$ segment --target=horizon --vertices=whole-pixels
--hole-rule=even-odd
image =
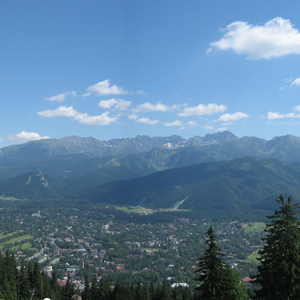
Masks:
[[[93,138],[100,141],[109,141],[117,139],[117,140],[126,139],[134,139],[138,137],[138,136],[142,137],[159,138],[165,138],[173,136],[178,136],[186,140],[187,140],[191,139],[195,137],[199,137],[203,138],[207,135],[211,135],[215,134],[222,133],[220,130],[220,132],[216,132],[208,133],[202,136],[198,135],[191,136],[186,138],[178,134],[174,134],[167,136],[154,136],[139,134],[135,136],[131,137],[113,138],[105,140],[101,140],[96,138],[92,136],[76,136],[78,135],[65,136],[61,138],[56,138],[42,139],[32,140],[24,142],[21,142],[1,147],[0,145],[0,149],[12,146],[16,146],[32,142],[47,140],[60,140],[73,137],[85,139],[83,138]],[[234,135],[239,139],[241,139],[245,137],[253,137],[266,140],[267,141],[269,141],[273,139],[278,137],[289,136],[299,137],[300,139],[300,136],[288,134],[283,135],[279,136],[273,136],[273,137],[269,139],[265,139],[260,137],[254,136],[249,136],[245,135],[241,136],[241,137],[228,130],[222,132],[228,132]]]
[[[263,3],[257,0],[247,2],[213,0],[209,2],[193,1],[184,4],[178,0],[155,1],[147,3],[132,1],[97,2],[93,1],[78,2],[54,0],[50,2],[15,3],[2,2],[0,14],[0,39],[1,81],[0,98],[2,102],[0,136],[0,148],[36,140],[51,138],[60,139],[67,136],[93,137],[99,140],[132,138],[138,135],[159,136],[178,135],[186,139],[229,130],[239,137],[254,136],[268,140],[276,136],[298,135],[300,123],[300,59],[300,22],[297,12],[300,8],[300,3],[293,1],[286,3],[276,0],[271,3]]]

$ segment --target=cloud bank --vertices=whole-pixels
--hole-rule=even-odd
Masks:
[[[38,115],[42,117],[48,118],[63,117],[69,117],[78,122],[81,123],[89,125],[109,125],[117,120],[117,116],[113,118],[108,116],[109,112],[104,112],[103,114],[96,116],[89,116],[88,114],[79,112],[72,107],[62,106],[54,110],[49,110],[38,112]]]
[[[118,94],[127,94],[130,92],[116,85],[112,85],[110,84],[110,80],[105,80],[96,84],[89,87],[88,86],[87,93],[82,96],[88,96],[92,95],[97,96],[109,95]]]
[[[224,36],[217,42],[210,43],[211,48],[207,51],[211,51],[214,47],[220,50],[228,50],[230,49],[239,54],[246,54],[248,59],[269,59],[273,57],[278,57],[290,54],[300,54],[300,34],[298,30],[294,28],[290,21],[291,20],[286,20],[280,17],[277,17],[267,22],[263,25],[256,26],[246,23],[248,22],[237,21],[230,24],[226,27]]]
[[[131,105],[131,101],[120,99],[115,99],[114,98],[107,100],[103,100],[98,103],[98,106],[105,109],[109,109],[113,107],[115,111],[120,111],[129,110],[129,109]]]
[[[66,92],[61,93],[63,94],[59,94],[55,96],[49,97],[45,97],[44,100],[51,101],[56,101],[60,102],[64,101],[69,97],[67,96],[76,97],[77,95],[75,91],[68,91]]]
[[[28,132],[22,131],[21,133],[15,134],[10,134],[8,138],[8,140],[12,141],[23,142],[38,140],[44,139],[48,139],[51,137],[45,136],[41,137],[38,133],[32,132]]]
[[[178,113],[178,116],[186,117],[194,115],[200,116],[205,115],[211,115],[215,113],[219,113],[223,112],[228,109],[227,108],[226,105],[218,105],[214,103],[212,103],[207,105],[203,104],[199,104],[198,106],[192,107],[185,107],[183,113]]]

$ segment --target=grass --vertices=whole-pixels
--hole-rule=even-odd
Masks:
[[[115,206],[116,209],[119,210],[126,212],[130,212],[137,213],[145,212],[152,213],[156,211],[154,210],[142,207],[136,208],[138,207],[127,207]]]
[[[27,199],[20,199],[13,197],[6,197],[5,195],[1,195],[0,198],[0,200],[16,201],[29,200]]]
[[[21,231],[17,231],[10,233],[9,233],[5,235],[4,235],[3,231],[1,234],[0,232],[0,241],[1,243],[1,239],[8,237],[20,232],[23,232],[23,230],[19,230]]]
[[[135,207],[137,206],[131,207],[119,206],[115,206],[116,209],[124,212],[135,213],[145,213],[164,212],[169,212],[174,210],[171,208],[161,209],[157,210],[141,207]],[[191,211],[188,209],[175,209],[178,211]]]
[[[33,239],[33,236],[29,234],[27,234],[25,235],[13,238],[9,240],[2,243],[1,242],[0,240],[0,248],[3,248],[4,245],[5,247],[5,245],[10,243],[21,242],[22,240],[29,239]]]
[[[262,232],[265,228],[266,226],[264,222],[253,222],[253,223],[249,225],[249,224],[247,225],[243,228],[246,233],[250,232],[254,232],[254,231],[258,232]]]
[[[258,263],[260,262],[256,259],[259,257],[258,253],[259,249],[257,250],[255,250],[252,255],[251,255],[244,261],[252,263],[253,262],[257,264]]]
[[[19,246],[14,246],[9,249],[13,250],[34,250],[37,248],[32,248],[32,246],[30,242],[28,242],[21,245],[21,247]]]
[[[31,180],[32,180],[32,176],[29,176],[28,180],[26,184],[26,185],[30,184]]]

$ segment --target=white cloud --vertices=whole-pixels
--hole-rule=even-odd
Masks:
[[[219,41],[210,43],[210,46],[218,48],[220,50],[226,50],[231,49],[237,53],[242,54],[246,54],[248,59],[269,59],[272,57],[278,57],[289,54],[300,54],[300,35],[297,29],[295,29],[289,20],[286,20],[280,17],[277,17],[267,22],[263,25],[259,25],[255,26],[247,23],[248,22],[237,21],[230,24],[225,29],[226,33]]]
[[[134,109],[132,110],[135,112],[164,112],[179,109],[179,106],[177,105],[169,106],[162,104],[159,102],[154,105],[148,102],[139,105]]]
[[[236,121],[244,118],[248,118],[250,116],[245,113],[239,112],[232,114],[224,114],[220,116],[218,120],[214,121],[225,122]]]
[[[44,100],[51,101],[56,101],[61,102],[66,100],[68,96],[75,97],[77,96],[75,91],[67,91],[61,94],[59,94],[55,96],[49,97],[45,97]]]
[[[213,130],[213,126],[207,125],[202,126],[204,129]]]
[[[150,94],[148,93],[143,90],[138,90],[140,91],[136,91],[136,94],[146,95]]]
[[[138,118],[137,122],[150,125],[155,125],[160,122],[157,120],[151,120],[148,118],[143,117],[139,119]]]
[[[295,107],[294,108],[295,111],[300,111],[300,105],[299,105]]]
[[[192,127],[196,126],[199,124],[197,122],[193,121],[188,121],[186,124],[187,126]]]
[[[44,117],[49,118],[65,116],[66,117],[74,117],[78,115],[79,113],[72,107],[74,106],[65,107],[67,106],[60,106],[60,107],[54,110],[49,109],[49,110],[38,112],[38,115]]]
[[[300,86],[300,77],[296,79],[291,83],[291,86]]]
[[[128,117],[128,119],[133,120],[135,120],[139,118],[139,115],[135,114],[130,114]]]
[[[0,138],[0,142],[4,141],[4,140],[1,136]]]
[[[169,123],[165,123],[164,126],[182,126],[183,124],[183,122],[179,120],[176,120],[176,121]]]
[[[282,114],[275,112],[269,112],[267,116],[269,120],[270,119],[274,119],[287,118],[300,118],[300,114],[290,113],[286,114]],[[298,107],[296,107],[295,110],[298,110]]]
[[[113,107],[114,105],[114,110],[117,111],[119,111],[128,110],[131,105],[131,101],[120,99],[115,99],[114,98],[107,100],[103,100],[98,103],[98,106],[102,108],[109,109]]]
[[[193,121],[189,121],[185,124],[183,124],[185,125],[181,127],[180,130],[184,130],[184,129],[193,127],[199,125],[197,122]]]
[[[228,127],[220,127],[216,130],[220,131],[224,131],[228,130]]]
[[[116,116],[115,118],[113,118],[109,117],[108,114],[110,112],[106,112],[98,116],[89,116],[87,113],[79,114],[73,118],[75,120],[81,123],[89,125],[109,125],[117,120]]]
[[[267,114],[268,119],[276,119],[283,118],[286,116],[281,114],[280,114],[276,112],[270,112],[272,111],[268,112],[268,116]]]
[[[178,113],[178,116],[187,117],[187,116],[196,115],[200,116],[203,115],[211,115],[211,114],[224,112],[227,108],[226,105],[218,105],[214,103],[211,103],[207,105],[203,104],[199,104],[198,106],[194,107],[188,107],[184,108],[184,112],[182,113]]]
[[[11,141],[25,142],[30,141],[45,139],[49,139],[51,137],[45,136],[41,137],[38,133],[32,132],[28,132],[22,131],[21,133],[17,134],[13,134],[9,135],[8,139]]]
[[[105,80],[87,88],[87,93],[82,96],[91,96],[89,95],[100,96],[114,94],[126,94],[130,93],[126,90],[125,90],[122,88],[115,85],[110,85],[110,80]]]
[[[60,107],[54,110],[49,110],[38,112],[38,115],[48,118],[61,117],[68,117],[73,118],[73,120],[77,121],[84,124],[93,125],[108,125],[114,122],[119,118],[116,117],[112,118],[108,116],[109,112],[106,112],[98,116],[89,116],[89,115],[85,113],[81,113],[75,110],[72,106],[69,107],[63,106]]]

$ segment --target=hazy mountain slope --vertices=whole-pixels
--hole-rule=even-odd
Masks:
[[[98,164],[96,171],[81,176],[68,178],[64,182],[73,188],[74,191],[77,191],[93,187],[109,182],[123,180],[128,180],[153,173],[158,171],[153,164],[149,163],[146,159],[135,154],[134,154],[123,157],[109,157],[101,158],[101,162],[102,164]],[[99,159],[88,160],[89,164],[96,160],[99,163]]]
[[[37,199],[41,200],[46,199],[57,198],[65,196],[67,194],[71,193],[72,189],[64,183],[54,178],[45,175],[40,172],[29,172],[31,173],[24,174],[15,178],[0,181],[0,195],[7,197],[14,197],[18,199]]]
[[[88,199],[91,201],[118,204],[140,205],[142,201],[143,206],[155,208],[159,208],[172,207],[176,202],[188,197],[181,207],[194,209],[225,208],[244,208],[271,195],[283,193],[284,191],[297,190],[300,185],[300,174],[299,163],[294,164],[284,163],[273,160],[262,160],[252,157],[248,157],[232,161],[207,163],[169,170],[156,173],[143,177],[124,182],[119,182],[111,183],[88,190],[90,191],[79,192],[71,197],[75,199]]]
[[[83,138],[73,136],[60,139],[47,139],[29,142],[24,144],[5,147],[0,149],[0,159],[5,160],[30,160],[49,159],[52,157],[66,155],[81,155],[84,157],[90,157],[110,155],[120,156],[124,156],[129,154],[145,152],[157,147],[173,149],[185,147],[187,140],[177,135],[173,135],[169,137],[160,137],[138,136],[134,138],[113,139],[108,141],[101,141],[91,137]],[[225,141],[238,139],[236,136],[228,131],[206,135],[204,138],[196,137],[189,139],[188,146],[196,144],[199,146],[203,145],[221,143]]]

